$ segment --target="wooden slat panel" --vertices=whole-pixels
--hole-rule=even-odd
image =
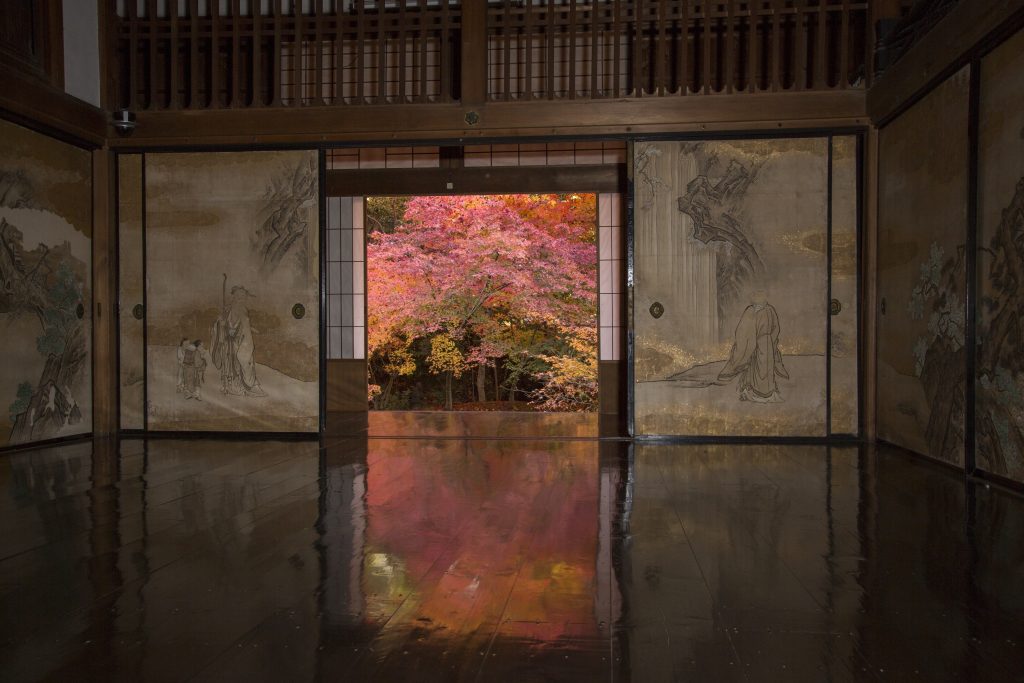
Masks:
[[[576,45],[577,13],[576,0],[569,0],[569,22],[570,24],[568,32],[569,48],[568,52],[569,64],[568,87],[568,96],[571,100],[576,98]]]
[[[377,51],[377,96],[375,100],[376,104],[383,104],[387,103],[386,91],[387,85],[386,81],[387,67],[387,33],[384,26],[383,17],[384,13],[382,8],[378,5],[376,21]]]
[[[794,86],[796,90],[805,90],[808,77],[808,62],[807,58],[808,46],[808,35],[809,27],[808,23],[807,0],[796,0],[795,4],[796,12],[794,16],[796,37],[795,39]]]
[[[180,0],[168,0],[168,7],[170,27],[170,41],[168,55],[170,70],[169,101],[168,108],[175,109],[180,108],[180,99],[179,94],[181,61],[179,57],[179,46],[178,5]]]
[[[725,69],[723,79],[723,90],[728,93],[735,92],[737,76],[736,68],[737,60],[738,42],[736,37],[734,9],[734,0],[727,0],[726,7],[726,31],[724,51],[725,55]]]
[[[292,41],[293,48],[291,66],[290,94],[292,106],[300,106],[304,104],[305,95],[303,91],[303,73],[302,66],[304,61],[305,43],[305,18],[301,1],[292,1],[292,24],[293,28]]]
[[[252,91],[249,105],[253,107],[263,106],[266,101],[264,84],[265,78],[263,67],[263,16],[261,11],[252,11],[253,34],[251,71]]]
[[[702,87],[701,89],[704,94],[710,94],[713,92],[712,81],[712,63],[711,59],[712,51],[712,23],[707,2],[703,2],[702,6]]]
[[[512,33],[510,28],[511,4],[509,0],[505,0],[503,8],[502,43],[503,59],[502,91],[503,95],[502,99],[509,102],[512,98],[511,65],[511,53]]]
[[[643,19],[642,14],[644,6],[644,0],[634,0],[633,7],[633,19],[634,23],[632,56],[633,58],[633,83],[632,94],[636,97],[641,97],[644,93],[642,70],[645,57],[643,47]]]
[[[688,58],[690,25],[690,0],[681,0],[679,38],[679,45],[677,59],[679,78],[678,94],[684,96],[688,94],[689,86],[689,78],[688,74],[689,62]]]
[[[524,86],[525,90],[523,99],[529,100],[533,99],[533,73],[534,31],[532,3],[527,3],[525,7],[525,29],[524,34],[526,42],[525,51],[525,81]]]
[[[654,81],[652,85],[652,93],[659,95],[665,95],[668,91],[667,59],[668,49],[667,20],[668,8],[668,0],[659,0],[657,8],[657,21],[656,44],[653,53],[655,62],[654,67]]]
[[[591,69],[590,74],[590,86],[589,91],[591,99],[599,96],[599,87],[598,80],[600,69],[598,46],[601,35],[598,22],[599,8],[599,4],[595,2],[591,4],[590,13],[591,20],[590,27],[590,45],[591,49],[590,60]]]
[[[355,0],[354,4],[356,12],[357,30],[354,48],[355,52],[356,81],[356,85],[354,102],[360,104],[365,103],[365,78],[364,74],[365,68],[365,0]]]
[[[323,36],[323,26],[324,22],[323,5],[323,0],[314,0],[314,47],[316,51],[314,58],[315,75],[314,80],[314,96],[315,104],[321,105],[325,104],[324,91],[324,75],[323,52],[324,47]],[[404,86],[404,72],[401,78]]]
[[[620,21],[623,0],[612,0],[613,4],[613,24],[611,34],[613,42],[613,78],[612,91],[613,97],[618,98],[621,94],[620,81],[622,73],[621,70],[621,47],[622,25]]]
[[[748,20],[748,43],[747,56],[748,60],[747,73],[748,81],[746,91],[754,94],[759,89],[761,65],[760,56],[761,43],[760,38],[760,20],[754,11],[754,5],[752,1],[748,6],[750,10]]]
[[[851,77],[864,71],[863,55],[853,55],[854,45],[871,44],[862,34],[869,5],[862,0],[716,0],[547,0],[520,4],[510,0],[488,6],[484,2],[430,4],[428,0],[366,4],[366,0],[355,1],[350,12],[340,0],[329,15],[324,0],[312,0],[308,14],[299,2],[271,0],[271,16],[241,9],[241,0],[231,0],[223,15],[216,1],[168,0],[168,15],[157,17],[155,0],[147,0],[143,17],[130,2],[122,6],[123,17],[115,21],[118,69],[124,106],[154,109],[282,106],[282,82],[286,82],[288,106],[345,104],[345,78],[354,89],[353,103],[367,103],[367,77],[377,89],[372,104],[427,103],[428,80],[439,78],[441,101],[450,101],[456,89],[465,102],[510,101],[519,89],[524,99],[557,99],[669,96],[761,91],[851,88]],[[488,37],[495,42],[493,54],[502,64],[488,70]],[[285,77],[281,52],[286,43],[294,52]],[[436,39],[440,64],[428,66]],[[379,58],[375,68],[366,61],[376,48]],[[478,9],[483,17],[482,26],[471,23]],[[538,59],[542,88],[533,78]],[[333,45],[333,63],[323,55]],[[452,84],[456,72],[468,80]],[[355,62],[354,72],[345,69],[349,59]],[[522,66],[513,68],[522,51]],[[389,82],[397,68],[398,82]]]
[[[777,92],[783,90],[783,85],[781,79],[781,62],[782,54],[781,50],[782,30],[781,19],[783,0],[772,0],[772,30],[771,45],[772,49],[771,66],[771,80],[770,91]]]
[[[840,33],[839,87],[844,89],[850,86],[850,78],[849,60],[850,54],[850,5],[849,0],[842,0],[842,9]]]
[[[420,19],[418,32],[420,69],[419,78],[419,96],[416,101],[425,102],[429,101],[427,90],[428,78],[427,61],[429,37],[426,0],[417,0],[417,8]]]
[[[127,2],[127,19],[129,23],[129,61],[128,78],[129,90],[128,107],[133,111],[138,110],[138,94],[139,86],[138,63],[139,59],[138,52],[138,29],[137,6],[135,2]]]
[[[215,109],[220,108],[221,67],[219,43],[220,39],[219,29],[220,25],[220,2],[217,0],[210,3],[211,12],[210,17],[211,34],[210,47],[210,74],[209,97],[209,107]],[[237,16],[230,15],[230,19],[233,24],[240,20]],[[234,60],[237,56],[232,54],[230,59]]]
[[[827,0],[819,0],[817,16],[817,38],[815,42],[814,69],[814,88],[824,90],[827,86],[827,41],[828,9]]]
[[[199,89],[200,80],[199,76],[200,52],[200,39],[198,23],[198,0],[188,0],[189,26],[189,59],[188,88],[189,94],[188,109],[195,109],[203,108],[199,96]]]
[[[554,18],[556,9],[554,0],[548,0],[546,11],[546,27],[544,35],[545,45],[545,91],[547,99],[553,99],[555,95],[554,79],[555,47],[554,31],[555,23]]]
[[[163,102],[158,96],[159,79],[158,74],[158,53],[159,43],[157,27],[157,0],[147,0],[146,9],[146,16],[148,28],[149,44],[149,81],[147,89],[149,94],[147,109],[155,109],[162,108]]]
[[[272,0],[274,9],[273,14],[273,50],[272,57],[273,61],[272,80],[271,106],[281,106],[282,102],[281,94],[282,86],[282,77],[281,73],[282,67],[281,59],[283,23],[282,0]]]

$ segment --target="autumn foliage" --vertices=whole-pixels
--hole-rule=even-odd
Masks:
[[[597,381],[595,195],[491,195],[370,200],[367,250],[370,395],[375,408],[394,408],[451,407],[455,401],[527,400],[539,410],[590,410],[596,407]]]

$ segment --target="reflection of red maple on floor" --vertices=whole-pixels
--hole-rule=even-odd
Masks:
[[[599,470],[594,444],[566,442],[562,453],[531,452],[519,443],[512,448],[498,442],[464,441],[404,442],[397,440],[380,443],[367,473],[367,535],[365,583],[369,614],[379,614],[397,600],[413,601],[418,621],[461,633],[492,630],[501,618],[502,634],[547,641],[570,637],[594,637],[599,632],[594,606],[597,541]],[[430,593],[417,591],[422,578],[429,575]]]
[[[368,203],[369,224],[376,229],[367,239],[367,300],[370,395],[374,408],[452,408],[455,402],[486,402],[494,398],[526,399],[543,411],[582,411],[595,409],[597,393],[597,264],[595,195],[541,195],[384,198],[390,222],[374,218],[375,204]]]

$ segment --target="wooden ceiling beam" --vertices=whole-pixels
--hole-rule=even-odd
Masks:
[[[110,140],[111,146],[128,149],[184,145],[318,144],[335,142],[448,141],[467,143],[485,139],[566,136],[611,135],[759,130],[784,130],[867,125],[864,92],[857,90],[842,91],[642,98],[611,100],[492,102],[473,107],[457,104],[418,104],[370,106],[275,108],[244,110],[138,112],[138,128],[132,137]]]

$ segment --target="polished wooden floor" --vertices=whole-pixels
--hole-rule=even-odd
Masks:
[[[667,681],[1024,680],[1024,499],[992,488],[965,484],[960,476],[891,449],[770,445],[641,445],[584,439],[358,438],[310,442],[163,440],[79,443],[0,455],[0,676],[1,680],[248,681],[359,680],[388,681]]]

